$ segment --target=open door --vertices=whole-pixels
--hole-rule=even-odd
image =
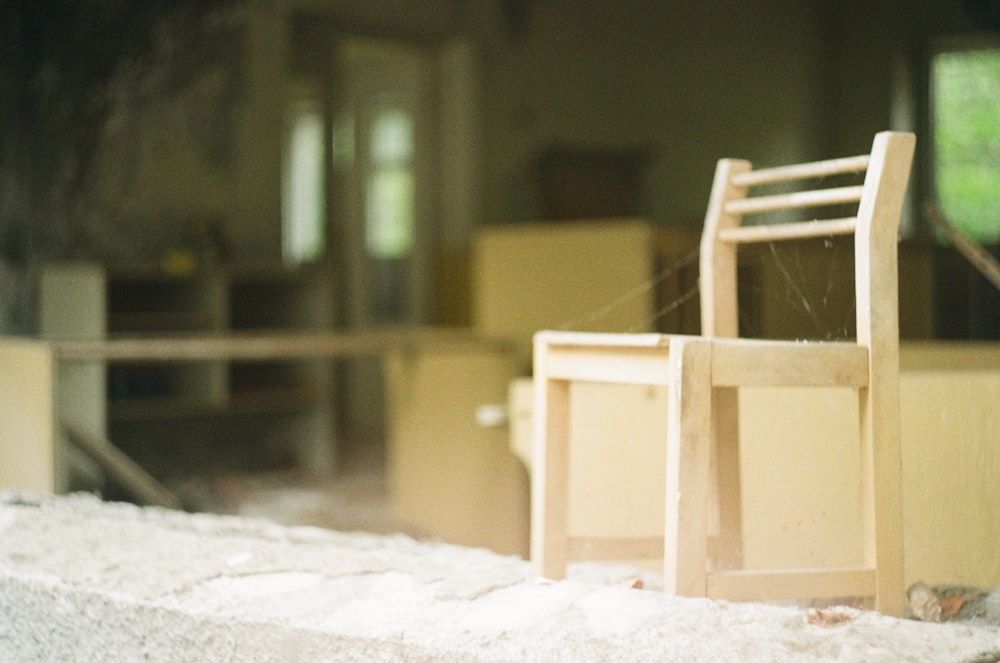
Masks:
[[[331,27],[317,38],[316,27],[306,21],[293,31],[293,79],[289,95],[286,132],[284,233],[286,259],[295,262],[324,259],[336,280],[335,320],[337,328],[360,329],[377,326],[431,323],[433,261],[443,242],[450,248],[467,245],[476,216],[476,156],[474,50],[464,41],[421,42],[344,34]],[[383,436],[384,407],[381,369],[374,359],[345,362],[338,379],[339,425],[345,445],[379,443]]]

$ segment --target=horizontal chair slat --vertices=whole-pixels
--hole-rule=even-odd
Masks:
[[[726,212],[730,214],[750,214],[789,209],[793,209],[859,202],[864,189],[864,186],[849,186],[782,194],[730,200],[725,206]]]
[[[668,364],[668,353],[665,346],[653,347],[598,346],[590,347],[566,346],[552,346],[545,356],[543,369],[548,379],[646,385],[666,385],[669,379]]]
[[[847,343],[825,343],[762,341],[743,339],[714,339],[712,349],[712,383],[717,386],[800,386],[804,387],[837,386],[859,388],[868,385],[868,353],[865,347]]]
[[[803,164],[763,169],[734,174],[731,179],[732,184],[736,186],[747,187],[773,183],[829,176],[862,171],[867,169],[870,159],[869,154],[860,156],[826,160]]]
[[[723,599],[734,601],[757,600],[787,600],[807,596],[818,599],[874,596],[876,575],[874,569],[863,567],[850,567],[827,569],[808,569],[784,571],[729,571],[709,573],[707,577],[707,593],[710,598]]]
[[[457,346],[488,347],[510,346],[505,341],[444,329],[424,329],[400,327],[394,328],[330,332],[301,331],[217,334],[184,334],[96,340],[54,340],[50,342],[60,361],[100,361],[128,363],[221,360],[258,360],[265,361],[299,358],[377,356],[392,350],[403,350],[413,348],[453,348]]]
[[[773,241],[854,234],[857,226],[857,217],[813,221],[809,222],[723,228],[718,231],[718,238],[722,241],[736,243],[768,242]]]

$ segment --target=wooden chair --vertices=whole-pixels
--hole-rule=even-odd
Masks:
[[[871,597],[877,610],[900,616],[904,608],[898,378],[897,231],[915,143],[913,134],[886,132],[876,135],[870,155],[758,170],[745,161],[725,159],[718,162],[701,242],[701,276],[702,336],[541,331],[534,336],[535,438],[532,485],[532,557],[543,576],[563,578],[568,562],[589,560],[663,559],[665,590],[683,596],[757,600]],[[856,388],[859,397],[863,562],[860,567],[755,571],[741,568],[742,549],[737,397],[740,386],[832,386]],[[665,525],[663,538],[574,537],[567,530],[568,514],[571,383],[578,382],[665,385],[668,391],[665,484]],[[810,342],[738,338],[737,309],[737,249],[739,244],[853,234],[855,238],[856,341]],[[856,217],[742,226],[745,215],[858,203]],[[819,188],[801,192],[748,196],[752,188],[784,182],[811,182]],[[864,185],[829,187],[827,176],[864,172]]]

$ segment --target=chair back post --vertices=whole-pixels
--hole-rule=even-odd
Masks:
[[[737,258],[737,244],[718,241],[719,230],[740,225],[741,216],[726,212],[726,204],[731,200],[746,197],[748,187],[739,187],[732,183],[733,174],[750,171],[752,167],[749,161],[734,159],[722,159],[717,164],[700,244],[699,266],[699,281],[701,316],[701,335],[708,337],[738,337]]]
[[[914,134],[897,132],[883,132],[876,135],[859,207],[855,243],[855,270],[857,321],[857,342],[867,347],[873,355],[886,354],[886,360],[898,359],[898,229],[915,143]]]
[[[857,342],[868,348],[869,386],[861,393],[859,418],[861,437],[863,539],[865,562],[878,570],[876,581],[876,609],[888,614],[901,614],[905,603],[902,548],[901,457],[899,421],[899,375],[898,270],[898,229],[916,138],[910,133],[884,132],[876,135],[859,207],[855,243]]]
[[[733,184],[733,175],[752,171],[752,164],[748,160],[720,159],[717,164],[700,244],[699,286],[702,337],[739,337],[738,296],[738,243],[720,241],[720,231],[741,225],[742,215],[728,212],[727,205],[730,201],[747,197],[749,187]],[[709,496],[707,529],[711,557],[718,568],[738,568],[742,558],[742,511],[740,501],[740,468],[738,426],[738,391],[731,388],[718,388],[711,399],[710,450],[708,465]]]

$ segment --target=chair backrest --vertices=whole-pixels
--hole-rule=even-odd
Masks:
[[[898,228],[916,139],[912,133],[882,132],[875,136],[871,153],[866,155],[757,170],[747,160],[723,159],[718,162],[700,246],[700,286],[702,335],[717,337],[738,337],[737,256],[739,244],[854,234],[855,240],[855,294],[857,342],[869,348],[898,347],[898,295],[897,244]],[[810,220],[766,225],[743,225],[746,216],[786,211],[809,211]],[[838,210],[857,203],[857,214],[843,218],[814,217],[815,210]],[[750,195],[764,188],[789,184],[813,184],[808,190]],[[841,186],[839,176],[864,173],[863,184]]]

